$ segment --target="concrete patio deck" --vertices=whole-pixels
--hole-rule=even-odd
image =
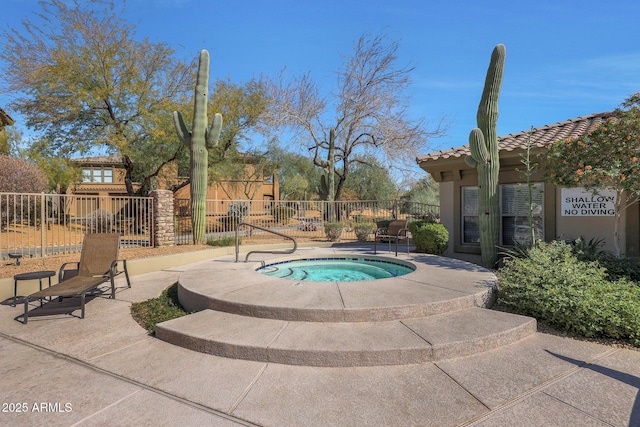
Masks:
[[[232,359],[179,347],[148,335],[129,315],[130,303],[157,296],[166,287],[198,270],[205,271],[220,258],[133,276],[131,289],[125,289],[121,279],[115,301],[99,297],[88,303],[85,320],[68,315],[32,318],[26,326],[15,320],[22,308],[0,305],[0,425],[92,426],[97,425],[195,425],[326,426],[337,425],[445,426],[462,425],[501,426],[521,425],[598,426],[640,425],[640,351],[616,348],[539,333],[525,334],[524,338],[462,357],[447,357],[416,363],[363,366],[304,366],[261,360]],[[456,282],[456,273],[449,260],[433,257],[432,262],[438,261],[443,275],[429,277],[443,285]],[[336,251],[352,251],[339,246]]]

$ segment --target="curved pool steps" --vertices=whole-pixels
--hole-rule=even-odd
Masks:
[[[397,365],[430,362],[475,354],[513,343],[537,331],[535,319],[476,307],[443,314],[404,320],[369,322],[300,322],[257,318],[207,310],[159,324],[156,330],[156,336],[164,341],[193,350],[224,357],[283,364],[330,367]]]
[[[225,258],[204,263],[181,274],[178,284],[178,294],[182,305],[193,314],[156,325],[156,336],[168,342],[194,350],[226,357],[285,364],[317,366],[365,366],[410,364],[465,356],[497,348],[520,340],[536,331],[536,323],[534,319],[486,309],[494,302],[497,279],[492,272],[465,262],[427,255],[411,254],[398,257],[416,264],[416,271],[404,276],[364,282],[304,282],[266,276],[255,272],[260,263],[235,263]]]

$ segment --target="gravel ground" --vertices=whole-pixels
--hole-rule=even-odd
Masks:
[[[24,258],[20,259],[20,266],[16,266],[13,260],[9,259],[1,261],[0,274],[0,278],[12,277],[17,274],[36,271],[47,270],[52,270],[57,271],[64,262],[77,262],[80,258],[80,253],[52,256],[45,258]],[[211,246],[201,245],[180,245],[176,246],[155,248],[126,248],[120,250],[120,258],[128,260],[152,257],[162,255],[195,251],[212,248]]]

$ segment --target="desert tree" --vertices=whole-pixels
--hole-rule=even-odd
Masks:
[[[270,171],[270,162],[266,156],[266,152],[262,152],[258,149],[249,150],[247,144],[252,144],[252,137],[263,124],[269,101],[263,80],[251,79],[242,85],[233,82],[229,79],[223,79],[217,78],[212,93],[211,110],[221,113],[225,119],[218,146],[212,149],[212,154],[209,158],[210,175],[210,183],[216,183],[225,191],[229,183],[235,183],[235,187],[241,188],[245,197],[252,199],[259,188],[258,181],[262,183],[263,173]]]
[[[34,221],[38,220],[40,211],[29,197],[25,197],[25,193],[39,193],[44,192],[47,188],[47,178],[42,170],[39,169],[36,165],[18,157],[1,154],[0,157],[0,193],[9,193],[0,196],[0,230],[5,229],[14,219],[16,215],[20,216],[26,205],[28,209],[28,213],[27,217]]]
[[[431,138],[441,135],[445,131],[442,121],[433,129],[428,129],[425,118],[411,119],[407,90],[410,86],[413,66],[398,66],[398,42],[390,39],[384,34],[374,35],[365,34],[359,38],[350,57],[346,57],[342,66],[337,72],[337,88],[329,95],[324,96],[309,72],[299,77],[288,78],[283,71],[277,78],[268,81],[269,93],[272,97],[270,123],[276,129],[283,132],[287,130],[291,143],[309,151],[315,165],[325,170],[329,188],[328,200],[339,200],[355,164],[367,162],[367,155],[377,159],[386,168],[412,163],[419,152],[426,149]]]
[[[583,137],[563,139],[549,146],[542,164],[549,180],[557,185],[567,187],[582,187],[596,192],[608,189],[615,192],[614,210],[615,220],[613,241],[617,256],[621,255],[619,244],[619,223],[623,211],[640,199],[640,93],[636,93],[625,100],[618,109],[591,133]]]
[[[267,147],[267,154],[268,158],[274,166],[278,175],[280,200],[318,200],[318,195],[316,186],[320,181],[321,170],[310,162],[307,156],[283,149],[276,141],[270,141]]]
[[[10,106],[26,118],[26,126],[37,132],[49,142],[46,151],[51,155],[67,158],[97,151],[120,156],[126,171],[127,192],[134,194],[133,179],[142,183],[142,190],[164,165],[177,157],[182,148],[173,133],[171,121],[165,118],[181,103],[193,78],[186,64],[176,59],[174,50],[164,43],[154,43],[145,38],[136,38],[134,27],[123,20],[112,2],[99,0],[79,1],[51,0],[40,2],[41,11],[23,20],[21,28],[11,28],[3,32],[4,43],[0,51],[4,89],[14,97]]]
[[[382,167],[377,159],[370,157],[362,159],[362,161],[355,164],[350,174],[350,178],[345,185],[344,190],[350,190],[353,195],[350,199],[369,201],[378,200],[389,200],[393,199],[397,191],[396,186],[387,168]]]
[[[409,184],[409,189],[400,196],[400,199],[407,202],[415,203],[419,203],[437,206],[439,205],[439,188],[438,183],[434,181],[430,175],[426,176],[414,181]]]
[[[0,155],[0,192],[23,193],[39,193],[46,190],[48,182],[47,178],[43,171],[34,164],[20,158],[6,155]]]

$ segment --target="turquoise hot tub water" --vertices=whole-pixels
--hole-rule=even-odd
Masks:
[[[361,257],[341,258],[319,258],[292,260],[264,265],[256,271],[269,276],[294,280],[322,282],[341,282],[373,280],[401,276],[412,272],[416,269],[409,263],[400,263],[393,260],[365,258]]]

